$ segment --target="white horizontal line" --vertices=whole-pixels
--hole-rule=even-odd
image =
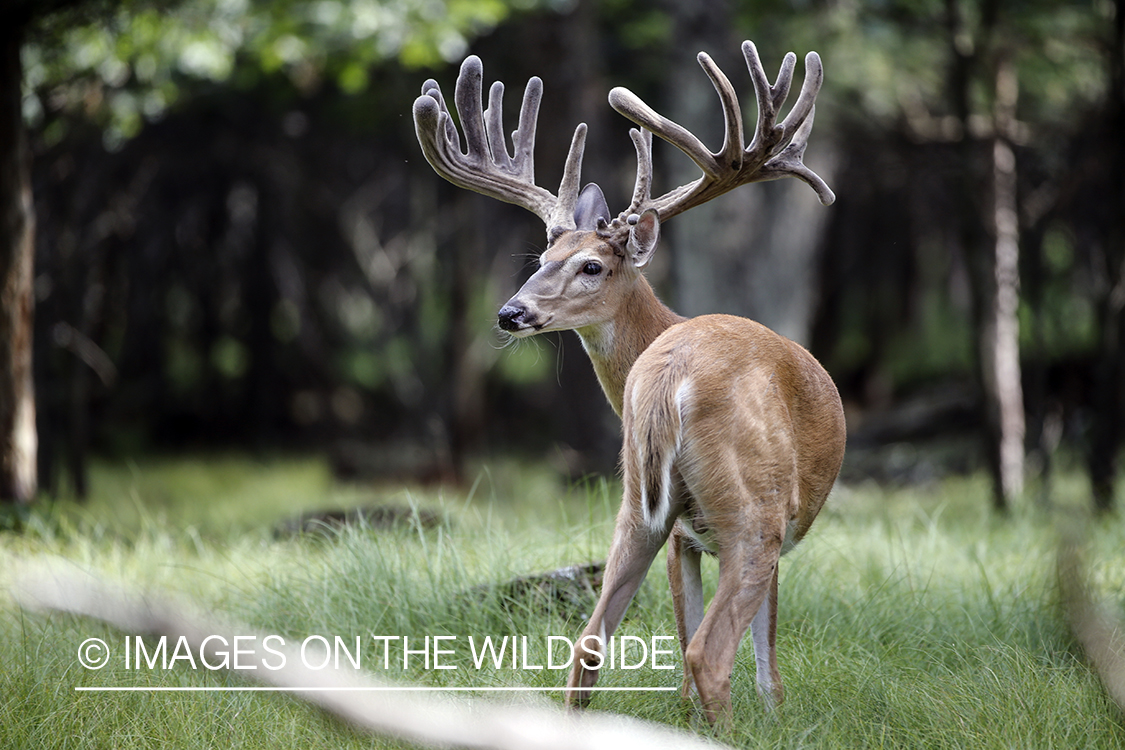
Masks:
[[[503,692],[515,692],[519,691],[540,692],[563,691],[572,689],[565,687],[501,687],[493,686],[471,687],[379,686],[345,687],[288,687],[254,686],[217,687],[203,686],[182,686],[178,687],[162,686],[145,687],[141,686],[120,686],[88,687],[78,686],[73,689],[77,692],[277,692],[281,693],[302,692]],[[659,691],[675,691],[678,687],[598,687],[581,688],[584,691],[654,692]]]

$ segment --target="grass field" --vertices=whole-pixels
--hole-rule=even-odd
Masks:
[[[188,599],[218,616],[299,642],[310,635],[365,640],[363,666],[382,678],[426,685],[545,687],[564,684],[566,671],[474,664],[466,638],[528,636],[528,665],[546,665],[546,636],[576,636],[588,611],[545,598],[505,599],[495,585],[519,576],[604,558],[618,501],[616,483],[596,480],[569,486],[548,473],[505,464],[484,468],[466,491],[336,486],[322,462],[306,458],[258,460],[228,458],[155,460],[128,466],[98,466],[91,481],[96,493],[83,507],[62,503],[36,510],[21,533],[0,532],[0,590],[5,591],[22,562],[43,555],[61,556],[110,579]],[[986,483],[980,478],[949,479],[925,488],[891,490],[868,485],[839,488],[804,543],[782,561],[779,654],[788,701],[773,715],[763,713],[754,691],[752,647],[744,642],[733,676],[736,724],[721,740],[739,747],[816,748],[1119,748],[1125,746],[1125,725],[1069,633],[1057,586],[1054,562],[1060,527],[1074,524],[1084,483],[1070,475],[1056,480],[1049,496],[1058,511],[1031,502],[1003,520],[990,516]],[[78,686],[220,686],[248,684],[235,674],[175,664],[172,668],[124,669],[124,636],[90,619],[25,613],[0,593],[0,748],[281,748],[395,747],[396,743],[355,732],[318,711],[284,696],[240,693],[77,693]],[[387,530],[353,527],[326,535],[274,536],[273,524],[303,510],[383,502],[435,511],[440,522],[428,529],[409,522]],[[1093,591],[1115,607],[1125,600],[1125,532],[1116,518],[1088,526],[1085,551]],[[592,707],[707,733],[699,712],[672,693],[600,693]],[[640,592],[620,632],[646,640],[676,633],[661,559]],[[417,655],[408,670],[395,657],[388,671],[370,639],[370,635],[453,636],[443,660],[458,669],[425,669]],[[679,650],[668,640],[676,670],[624,669],[603,675],[600,685],[679,686]],[[77,659],[81,643],[92,637],[103,638],[115,653],[105,669],[85,669]],[[543,704],[562,701],[556,692],[514,698]],[[704,573],[713,586],[715,566],[711,560]]]

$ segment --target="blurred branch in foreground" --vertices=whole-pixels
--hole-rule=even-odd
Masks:
[[[545,708],[472,700],[453,701],[422,692],[396,692],[394,685],[341,669],[312,669],[304,664],[298,648],[278,645],[262,655],[255,651],[241,651],[240,673],[250,669],[257,680],[316,705],[356,727],[423,746],[481,748],[504,750],[577,750],[603,748],[618,750],[722,750],[723,745],[680,731],[626,717],[602,713],[570,714]],[[165,636],[189,643],[195,657],[208,664],[223,661],[219,642],[234,643],[235,635],[264,643],[266,635],[245,627],[223,623],[191,612],[187,606],[156,596],[143,596],[109,584],[67,562],[54,559],[33,563],[15,576],[14,594],[23,607],[41,611],[56,611],[98,619],[133,635]],[[275,667],[280,654],[284,666]]]
[[[1058,560],[1059,583],[1064,610],[1074,634],[1109,695],[1120,710],[1125,711],[1125,627],[1120,618],[1095,600],[1084,570],[1081,539],[1078,532],[1072,531],[1063,537],[1059,547]]]

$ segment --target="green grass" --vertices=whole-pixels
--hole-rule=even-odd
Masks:
[[[35,510],[22,533],[0,533],[0,590],[5,590],[18,564],[39,555],[57,555],[132,586],[184,596],[219,616],[297,641],[311,634],[343,637],[452,635],[456,670],[382,669],[381,659],[365,649],[363,664],[381,678],[435,685],[560,685],[565,672],[472,666],[466,637],[529,635],[529,664],[544,664],[546,635],[576,636],[585,613],[551,601],[505,601],[489,584],[605,556],[618,500],[616,484],[598,481],[567,487],[548,472],[507,463],[480,469],[477,482],[466,490],[336,486],[322,462],[309,458],[159,460],[128,466],[97,466],[92,479],[97,494],[82,506],[64,502]],[[1079,478],[1056,480],[1051,498],[1068,512],[1049,513],[1030,502],[1002,520],[989,514],[987,484],[980,478],[952,479],[926,489],[839,488],[805,542],[782,562],[779,656],[788,699],[773,715],[764,714],[755,694],[752,647],[744,642],[733,675],[736,724],[722,740],[741,747],[940,748],[1118,748],[1125,745],[1121,715],[1106,697],[1068,631],[1054,575],[1058,531],[1085,490]],[[80,642],[96,636],[119,648],[125,635],[85,618],[24,613],[0,593],[0,748],[278,748],[396,747],[396,743],[359,734],[312,708],[283,696],[239,693],[84,693],[75,686],[244,685],[236,675],[185,668],[126,671],[117,658],[101,671],[85,670],[76,660]],[[405,525],[387,531],[353,527],[333,535],[278,539],[272,524],[301,510],[348,506],[377,501],[428,508],[443,519],[434,529]],[[1091,525],[1085,548],[1093,587],[1110,604],[1121,605],[1125,588],[1125,534],[1118,520]],[[600,693],[593,707],[708,732],[698,710],[665,693]],[[676,632],[660,559],[619,631],[647,639]],[[679,685],[679,653],[674,645],[676,671],[621,670],[602,676],[603,685]],[[715,564],[705,561],[707,586],[714,586]]]

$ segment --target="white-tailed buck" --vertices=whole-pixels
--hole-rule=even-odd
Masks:
[[[811,186],[826,206],[835,199],[825,182],[802,163],[822,76],[820,57],[809,52],[804,82],[796,104],[780,124],[777,115],[789,92],[797,57],[789,52],[771,86],[752,42],[741,46],[757,96],[758,115],[752,143],[745,145],[740,105],[730,82],[705,53],[697,57],[719,94],[725,121],[724,146],[713,154],[693,134],[656,113],[625,88],[609,92],[610,105],[643,128],[630,130],[638,161],[635,189],[628,208],[613,219],[600,189],[593,183],[578,191],[586,125],[576,128],[557,197],[534,183],[533,150],[542,83],[537,77],[528,82],[510,153],[501,127],[502,83],[492,84],[487,111],[482,108],[482,64],[475,56],[464,60],[454,94],[467,153],[437,84],[429,79],[413,108],[417,134],[427,160],[439,174],[455,184],[531,210],[546,223],[548,243],[535,273],[499,312],[499,326],[516,337],[569,329],[577,331],[610,403],[623,420],[624,492],[598,604],[576,647],[567,703],[586,704],[607,644],[661,546],[669,539],[668,572],[685,667],[684,694],[689,697],[693,682],[710,722],[730,714],[730,677],[738,646],[748,627],[752,628],[759,691],[770,706],[783,699],[775,647],[779,556],[806,534],[836,479],[844,453],[845,425],[839,395],[829,375],[804,348],[753,321],[722,314],[683,319],[660,302],[641,272],[656,248],[661,222],[743,184],[794,175]],[[653,132],[685,152],[704,172],[699,179],[654,199],[651,194]],[[699,563],[703,551],[719,557],[719,583],[705,615]]]

